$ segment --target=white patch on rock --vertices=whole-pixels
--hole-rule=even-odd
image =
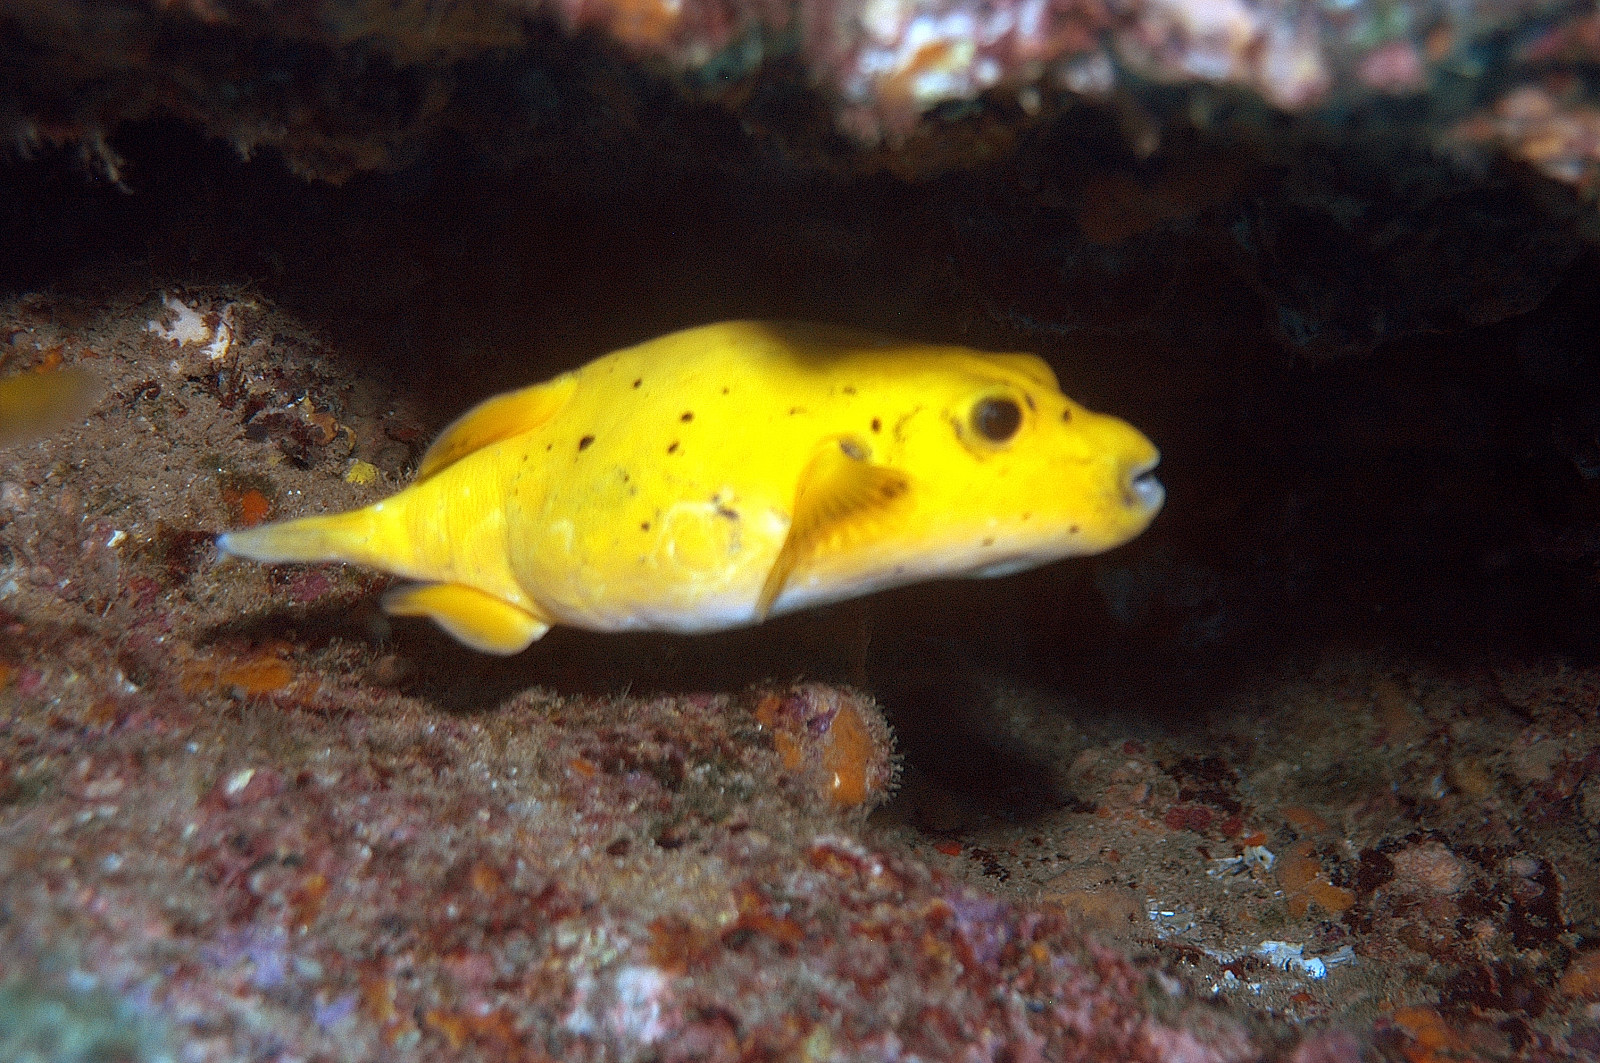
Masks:
[[[226,304],[218,316],[218,324],[212,327],[198,309],[177,298],[162,292],[162,301],[165,312],[161,317],[147,321],[146,329],[176,347],[200,346],[211,360],[218,360],[226,356],[231,348],[235,331],[233,321],[234,302]]]

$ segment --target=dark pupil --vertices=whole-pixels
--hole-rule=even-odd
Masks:
[[[976,430],[987,439],[994,442],[1005,442],[1015,435],[1021,423],[1022,414],[1019,405],[1010,399],[988,398],[980,401],[973,409],[973,423]]]

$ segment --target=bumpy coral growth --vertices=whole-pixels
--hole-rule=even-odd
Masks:
[[[1591,192],[1600,184],[1600,108],[1571,92],[1555,91],[1541,85],[1525,85],[1512,90],[1498,100],[1491,109],[1460,124],[1452,133],[1454,143],[1496,146],[1521,159],[1548,176]]]
[[[755,709],[756,718],[772,733],[774,745],[784,767],[806,796],[819,798],[826,804],[839,809],[870,809],[888,796],[894,780],[893,739],[879,709],[869,697],[821,684],[809,683],[762,695]]]
[[[1528,100],[1515,94],[1467,135],[1511,148],[1564,181],[1592,163],[1593,120],[1581,86],[1599,40],[1592,12],[1552,20],[1519,52],[1504,47],[1548,6],[1507,0],[1448,6],[1433,0],[1349,0],[1311,5],[1279,0],[478,0],[396,4],[327,0],[276,8],[233,0],[110,9],[78,3],[15,5],[0,52],[17,70],[15,98],[0,108],[11,136],[24,145],[75,143],[113,179],[121,166],[104,135],[117,122],[167,110],[226,138],[247,153],[264,144],[283,146],[296,170],[334,179],[392,164],[404,143],[453,124],[482,125],[482,98],[456,93],[452,67],[473,61],[508,60],[510,73],[551,41],[538,22],[549,17],[570,32],[595,32],[627,56],[673,72],[698,93],[741,80],[763,66],[796,71],[827,97],[838,125],[865,142],[901,141],[929,111],[986,97],[1035,114],[1051,99],[1138,91],[1144,81],[1241,87],[1286,111],[1431,91],[1436,84],[1505,83],[1554,72],[1574,86],[1554,122],[1507,113]],[[326,100],[361,99],[362,108],[324,110]],[[323,84],[303,85],[302,69],[322,69]],[[393,101],[371,84],[391,79]],[[736,107],[750,95],[737,90],[726,97]],[[506,113],[513,126],[529,116]]]
[[[1165,84],[1199,83],[1245,87],[1284,111],[1311,109],[1335,98],[1408,95],[1427,91],[1437,69],[1460,79],[1464,68],[1457,60],[1479,42],[1516,24],[1531,5],[1486,3],[1448,8],[1425,0],[1383,5],[1365,0],[1310,6],[1275,0],[830,0],[557,0],[568,26],[599,26],[636,53],[661,56],[691,71],[719,61],[743,38],[745,68],[762,58],[763,44],[799,25],[802,58],[812,78],[837,101],[840,124],[866,139],[908,133],[920,116],[944,103],[971,101],[994,89],[1011,93],[1025,111],[1038,108],[1042,91],[1101,96],[1126,81],[1124,71]],[[1593,15],[1556,23],[1511,62],[1534,64],[1591,62],[1596,48]]]
[[[816,73],[830,83],[852,109],[860,131],[869,131],[877,121],[901,130],[923,112],[945,101],[971,99],[1001,83],[1017,87],[1041,77],[1048,63],[1063,57],[1098,54],[1098,36],[1107,27],[1110,10],[1094,0],[1037,0],[981,4],[963,0],[818,0],[806,11],[807,45]]]
[[[672,54],[688,66],[703,66],[736,39],[763,25],[780,30],[790,17],[786,5],[779,0],[756,0],[744,4],[734,0],[556,0],[551,4],[565,25],[573,29],[599,29],[636,54]]]

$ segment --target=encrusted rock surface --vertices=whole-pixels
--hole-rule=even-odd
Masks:
[[[499,130],[511,139],[546,126],[561,97],[550,70],[576,65],[593,91],[638,119],[650,105],[652,70],[695,98],[720,100],[749,123],[804,142],[818,139],[812,114],[819,103],[831,125],[861,145],[941,133],[927,115],[978,115],[1000,133],[957,136],[955,152],[977,162],[1011,131],[1079,102],[1114,99],[1135,110],[1161,97],[1163,86],[1184,86],[1199,113],[1215,105],[1215,90],[1240,90],[1276,111],[1340,121],[1350,116],[1395,127],[1416,143],[1509,151],[1559,180],[1587,188],[1598,164],[1591,71],[1600,51],[1593,12],[1583,4],[1524,0],[1285,3],[1280,0],[492,0],[389,4],[342,0],[273,5],[224,0],[34,3],[0,2],[0,129],[18,145],[75,144],[112,178],[120,164],[106,137],[127,121],[173,114],[248,152],[276,146],[299,173],[330,180],[402,164],[442,130]],[[620,68],[571,33],[597,40]],[[1264,111],[1249,124],[1268,131],[1274,120]]]

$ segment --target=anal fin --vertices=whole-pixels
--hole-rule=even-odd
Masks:
[[[872,463],[867,445],[850,436],[829,440],[820,447],[800,476],[791,522],[785,541],[767,576],[757,603],[757,620],[765,620],[794,571],[821,548],[848,535],[869,533],[873,522],[891,510],[909,489],[909,481],[901,471]]]
[[[473,587],[450,583],[421,583],[397,586],[383,595],[382,606],[388,614],[398,616],[426,616],[463,644],[481,652],[506,656],[520,652],[548,631],[550,624],[540,616]]]

